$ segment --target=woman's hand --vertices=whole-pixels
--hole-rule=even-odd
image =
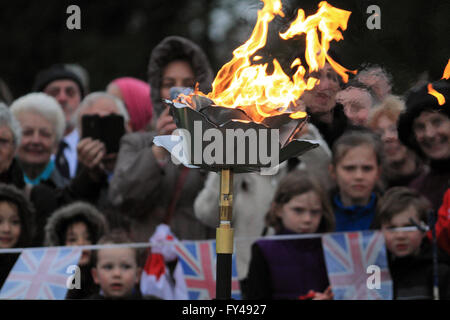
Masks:
[[[317,292],[316,291],[313,300],[333,300],[334,296],[330,285],[323,293]]]

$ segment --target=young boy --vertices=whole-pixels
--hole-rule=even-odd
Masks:
[[[433,299],[433,286],[434,276],[433,271],[432,248],[429,240],[425,237],[426,233],[416,226],[426,226],[428,212],[430,208],[429,202],[414,190],[404,187],[395,187],[388,190],[381,199],[378,205],[375,226],[383,231],[389,258],[389,265],[394,287],[394,299],[400,300],[409,299]],[[438,250],[438,265],[439,293],[440,299],[450,299],[450,258],[444,251]],[[410,229],[400,229],[406,227]]]
[[[131,300],[143,299],[137,285],[140,279],[141,271],[139,260],[139,255],[137,249],[124,247],[118,248],[104,248],[93,251],[93,262],[92,275],[94,280],[100,287],[100,293],[94,295],[89,298],[93,299],[133,299]],[[101,238],[97,244],[117,244],[130,243],[127,237],[121,233],[112,233]]]

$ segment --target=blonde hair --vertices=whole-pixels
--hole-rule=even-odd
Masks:
[[[384,99],[383,102],[374,107],[371,111],[368,118],[368,126],[373,130],[375,130],[378,122],[381,117],[384,116],[388,118],[392,121],[396,123],[401,112],[405,111],[405,103],[401,97],[393,95],[390,95]]]

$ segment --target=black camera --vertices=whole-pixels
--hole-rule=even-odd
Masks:
[[[106,154],[117,153],[119,150],[119,146],[121,137],[125,134],[125,129],[124,120],[123,116],[115,114],[105,116],[93,115],[86,115],[82,116],[82,138],[88,137],[102,141],[106,145]]]

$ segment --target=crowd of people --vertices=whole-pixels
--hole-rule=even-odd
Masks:
[[[242,237],[236,248],[237,269],[242,295],[244,299],[295,299],[308,294],[311,299],[333,299],[333,291],[328,281],[314,281],[309,272],[326,274],[326,269],[303,270],[301,266],[305,254],[287,241],[268,242],[254,239],[267,235],[305,234],[369,230],[382,230],[385,240],[395,299],[433,299],[432,227],[435,231],[438,254],[439,293],[441,299],[450,299],[450,81],[444,80],[430,81],[434,89],[445,97],[444,105],[428,92],[427,83],[418,84],[399,96],[392,93],[392,77],[381,66],[367,66],[347,83],[342,83],[337,73],[327,62],[323,69],[307,75],[321,80],[313,89],[305,92],[296,104],[308,113],[308,122],[295,138],[318,141],[318,147],[282,164],[275,175],[244,173],[234,175],[233,224],[236,238]],[[170,99],[171,87],[195,87],[206,93],[212,89],[213,73],[207,57],[200,47],[188,39],[172,35],[166,38],[152,50],[148,66],[148,82],[126,76],[106,83],[104,91],[90,92],[87,72],[78,65],[56,64],[37,74],[29,94],[0,104],[0,249],[140,242],[148,242],[160,224],[167,225],[179,240],[199,240],[214,239],[219,220],[218,211],[220,179],[218,174],[173,163],[167,150],[152,143],[155,136],[171,134],[177,127],[163,99]],[[145,256],[135,248],[84,250],[79,262],[82,289],[69,289],[66,299],[141,299],[139,280]],[[0,288],[5,281],[19,254],[0,253]],[[317,239],[311,239],[310,247],[321,246]],[[425,227],[434,215],[437,223]],[[398,229],[404,227],[416,227],[413,231]]]

